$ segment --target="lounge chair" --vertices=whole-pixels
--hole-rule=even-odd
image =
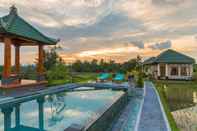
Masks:
[[[99,82],[100,81],[104,81],[108,79],[109,79],[110,75],[109,73],[101,73],[98,77]]]
[[[125,75],[120,73],[117,73],[113,79],[113,81],[120,81],[118,82],[123,81],[125,80]]]

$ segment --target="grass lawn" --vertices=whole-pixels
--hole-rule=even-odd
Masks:
[[[48,86],[52,86],[64,84],[69,83],[84,83],[90,81],[96,81],[96,79],[98,75],[97,73],[73,73],[72,76],[72,81],[71,79],[67,79],[57,80],[49,81]]]

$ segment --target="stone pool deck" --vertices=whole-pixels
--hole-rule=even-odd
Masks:
[[[160,105],[160,100],[155,89],[154,84],[153,86],[152,82],[145,82],[145,93],[144,102],[142,108],[141,116],[140,118],[138,127],[138,131],[170,131],[169,125],[167,121],[166,117],[163,111],[163,107],[162,109]]]

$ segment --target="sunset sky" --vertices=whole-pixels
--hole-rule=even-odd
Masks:
[[[171,48],[191,56],[197,59],[197,0],[0,0],[0,16],[8,14],[10,6],[14,4],[18,9],[18,12],[20,16],[40,30],[42,32],[52,37],[62,39],[59,43],[63,48],[60,52],[60,54],[67,63],[77,59],[84,60],[89,60],[94,58],[98,59],[103,58],[108,60],[112,59],[118,62],[122,62],[140,55],[145,59],[151,56],[156,55],[162,51]],[[37,53],[37,49],[31,47],[22,48],[22,63],[32,63]],[[0,65],[3,61],[3,44],[0,44]]]

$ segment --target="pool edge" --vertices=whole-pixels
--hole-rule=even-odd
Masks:
[[[101,113],[101,114],[98,118],[93,121],[95,122],[93,122],[84,129],[84,131],[100,131],[107,130],[113,121],[113,120],[124,108],[127,105],[128,101],[128,92],[124,92],[124,94],[118,99],[114,103],[113,102],[111,106]],[[104,123],[106,122],[101,120],[103,119],[110,119],[110,122],[106,125],[105,126],[104,124],[104,129],[98,129],[99,125],[103,125],[103,123]],[[120,105],[120,108],[116,110],[115,110],[117,106],[119,107]],[[113,112],[114,110],[115,112],[115,113]]]
[[[146,94],[146,88],[144,83],[143,93],[143,97],[140,104],[140,109],[138,113],[136,123],[134,129],[134,131],[138,131],[140,121],[142,112],[142,108],[144,103],[144,97]]]

